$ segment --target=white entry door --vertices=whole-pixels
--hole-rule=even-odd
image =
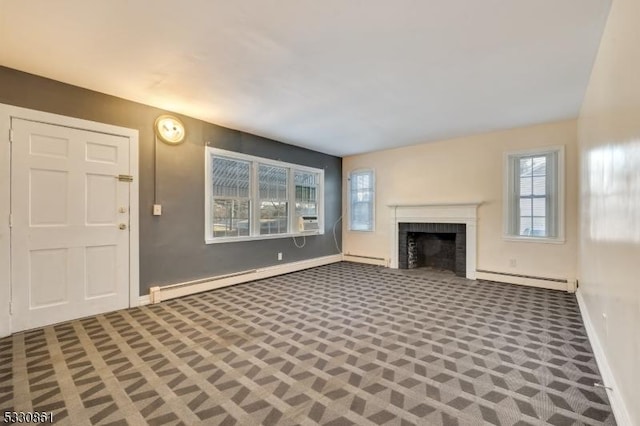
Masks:
[[[13,118],[11,124],[13,135],[11,147],[11,248],[12,328],[14,332],[123,308],[129,307],[129,183],[118,179],[118,175],[130,174],[129,151],[129,138],[96,132]]]

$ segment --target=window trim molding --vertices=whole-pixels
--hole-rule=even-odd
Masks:
[[[556,145],[537,148],[505,151],[503,154],[503,240],[513,242],[539,243],[554,244],[563,244],[566,242],[565,227],[565,145]],[[557,216],[556,220],[557,228],[557,236],[553,237],[544,237],[515,235],[510,233],[512,197],[512,184],[515,178],[514,171],[511,166],[511,159],[515,156],[540,155],[550,154],[554,152],[557,156],[557,168],[556,172],[557,190]]]
[[[347,185],[347,230],[350,232],[355,232],[372,233],[376,231],[376,173],[374,168],[359,168],[350,171],[348,176]],[[372,211],[371,217],[372,222],[371,229],[366,230],[358,229],[352,229],[351,210],[352,206],[351,199],[352,195],[351,186],[351,178],[356,173],[362,173],[364,172],[370,172],[372,177]]]
[[[205,221],[205,228],[204,232],[205,244],[212,244],[285,238],[318,235],[324,235],[324,169],[316,168],[237,152],[220,149],[210,146],[205,146],[205,160],[204,164],[205,180],[205,195],[204,199]],[[211,176],[212,158],[216,155],[232,159],[250,162],[251,176],[250,205],[250,232],[254,235],[231,237],[212,237],[213,230],[211,218],[212,181]],[[259,215],[258,206],[259,202],[258,173],[256,173],[260,164],[286,168],[288,172],[288,182],[287,186],[288,202],[290,203],[288,220],[290,232],[277,234],[262,234],[256,233],[256,229]],[[319,174],[320,178],[318,185],[318,231],[296,231],[297,222],[295,214],[295,183],[293,177],[295,171],[299,171]]]

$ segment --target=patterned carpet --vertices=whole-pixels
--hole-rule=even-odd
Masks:
[[[405,272],[351,263],[339,263],[134,309],[119,311],[22,333],[0,340],[0,411],[54,411],[55,424],[86,425],[202,424],[207,425],[537,425],[615,425],[605,392],[592,384],[601,381],[573,294],[490,282],[469,281],[449,274],[420,271]]]

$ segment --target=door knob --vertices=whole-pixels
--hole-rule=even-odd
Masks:
[[[123,223],[119,224],[119,229],[121,230],[125,230],[127,229],[127,225]]]

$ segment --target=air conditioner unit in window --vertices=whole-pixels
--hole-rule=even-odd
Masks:
[[[319,224],[317,216],[298,216],[298,232],[304,232],[319,231]]]

